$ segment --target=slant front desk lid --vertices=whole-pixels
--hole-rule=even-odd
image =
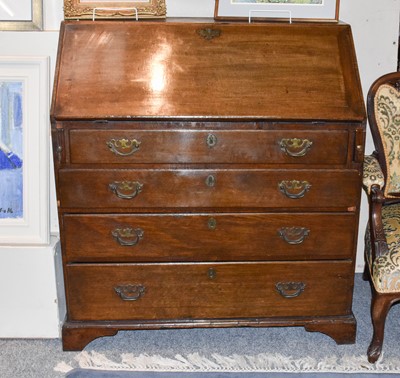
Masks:
[[[52,118],[56,120],[75,119],[230,119],[328,121],[362,121],[365,117],[364,106],[350,26],[344,24],[214,23],[104,21],[71,21],[62,23],[52,108]]]

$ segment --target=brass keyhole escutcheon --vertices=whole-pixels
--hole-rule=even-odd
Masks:
[[[218,141],[217,137],[213,134],[208,134],[207,138],[206,139],[206,143],[209,148],[211,148],[215,147]]]
[[[221,30],[217,29],[208,28],[204,28],[197,31],[198,34],[206,40],[209,41],[220,36],[221,34]]]
[[[216,279],[217,275],[217,273],[215,269],[213,268],[209,268],[208,271],[208,277],[211,279]]]
[[[207,186],[210,187],[214,187],[216,184],[216,179],[213,175],[209,175],[206,179],[206,181],[205,181]]]
[[[209,229],[211,230],[215,230],[217,226],[217,222],[215,218],[210,218],[207,223]]]

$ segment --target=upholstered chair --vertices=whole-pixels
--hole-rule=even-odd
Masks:
[[[373,83],[368,94],[367,100],[368,118],[375,146],[374,154],[365,157],[364,166],[363,185],[369,200],[369,221],[365,238],[365,246],[366,268],[364,274],[364,279],[369,279],[371,283],[372,295],[371,311],[373,327],[373,337],[367,353],[369,362],[374,363],[379,358],[382,349],[386,316],[394,303],[400,300],[400,73],[396,72],[385,75]]]

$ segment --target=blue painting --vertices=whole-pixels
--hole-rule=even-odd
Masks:
[[[15,219],[23,217],[23,120],[23,82],[15,81],[0,81],[0,219]]]

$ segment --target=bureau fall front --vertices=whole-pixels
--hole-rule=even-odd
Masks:
[[[181,22],[67,21],[62,24],[51,115],[54,158],[67,308],[67,316],[63,326],[63,345],[65,350],[79,350],[95,338],[113,335],[120,330],[202,327],[225,327],[304,326],[307,330],[323,332],[342,344],[355,341],[356,322],[351,310],[360,201],[361,170],[364,151],[365,112],[350,27],[344,24],[315,24]]]

